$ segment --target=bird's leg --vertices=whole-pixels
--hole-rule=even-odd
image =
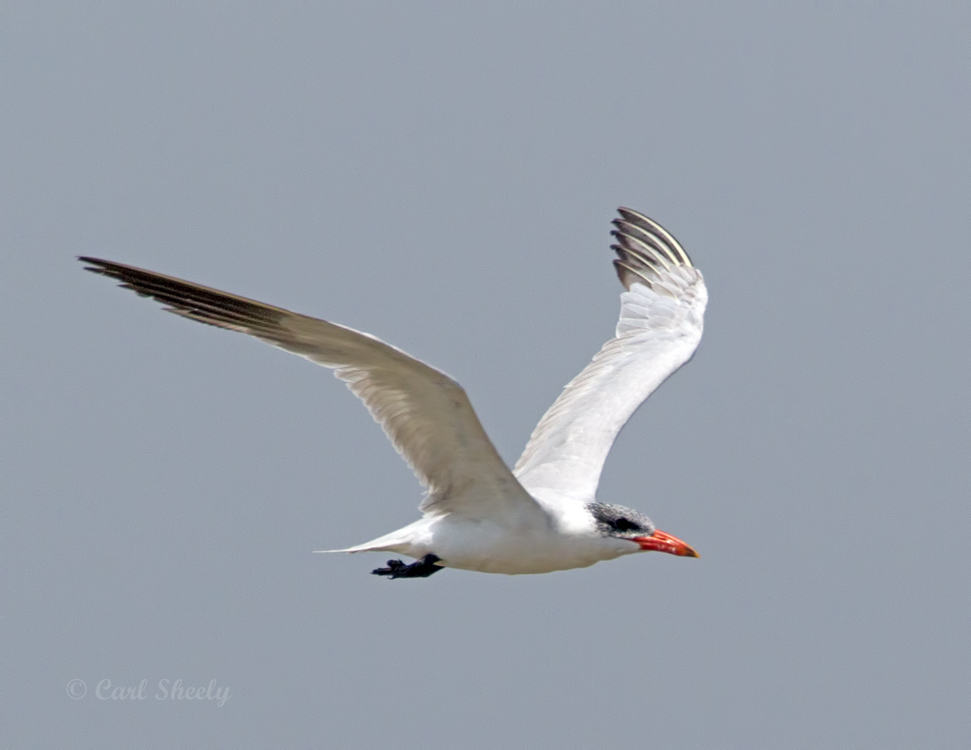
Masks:
[[[433,554],[427,554],[419,561],[407,565],[400,560],[389,560],[386,568],[380,568],[373,570],[371,574],[386,576],[390,579],[401,578],[408,578],[427,577],[440,570],[441,566],[435,564],[441,560]]]

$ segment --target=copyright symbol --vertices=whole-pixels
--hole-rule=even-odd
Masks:
[[[87,692],[87,687],[85,682],[80,679],[76,678],[69,681],[66,686],[66,692],[71,699],[78,700],[84,698]]]

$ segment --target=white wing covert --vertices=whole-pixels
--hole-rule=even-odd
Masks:
[[[690,259],[674,237],[651,219],[629,209],[621,208],[612,233],[619,243],[612,246],[619,257],[613,261],[619,277],[626,290],[621,296],[621,310],[615,337],[606,343],[584,370],[569,383],[538,424],[513,472],[531,494],[543,500],[557,502],[593,502],[605,459],[619,431],[643,401],[674,372],[691,358],[701,338],[707,294],[701,273],[692,266]]]
[[[447,375],[368,334],[235,295],[135,267],[83,256],[89,270],[115,279],[142,296],[148,296],[166,305],[165,309],[192,320],[227,329],[242,332],[331,369],[360,398],[426,488],[427,495],[419,507],[428,514],[459,513],[471,518],[540,512],[497,453],[479,421],[463,388]]]

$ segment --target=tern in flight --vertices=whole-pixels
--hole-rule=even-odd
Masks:
[[[629,508],[597,501],[596,492],[604,461],[620,429],[640,405],[661,383],[691,358],[701,340],[707,293],[702,277],[676,239],[656,222],[630,209],[620,208],[614,231],[614,266],[624,288],[616,333],[568,385],[539,422],[515,467],[510,471],[487,436],[463,388],[448,375],[371,336],[346,327],[150,271],[92,257],[79,257],[89,270],[120,281],[122,286],[162,303],[171,312],[202,323],[245,333],[333,370],[363,402],[426,489],[420,520],[369,542],[333,552],[383,551],[415,558],[411,565],[395,558],[372,573],[390,578],[426,577],[444,567],[503,574],[534,574],[583,567],[632,553],[655,551],[690,557],[699,556],[687,543],[657,529],[648,517]]]

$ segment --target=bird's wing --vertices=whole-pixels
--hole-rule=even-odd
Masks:
[[[463,388],[450,377],[368,334],[259,302],[139,268],[89,257],[80,257],[90,271],[114,278],[140,295],[154,298],[170,311],[195,321],[248,334],[329,368],[360,398],[428,491],[420,507],[428,514],[458,513],[472,517],[498,517],[505,513],[522,514],[540,511],[503,462],[485,432]]]
[[[691,358],[700,341],[707,295],[703,279],[675,238],[658,224],[636,212],[621,207],[613,233],[618,243],[612,246],[619,257],[613,261],[625,291],[621,296],[621,309],[615,337],[606,343],[584,370],[570,382],[538,424],[513,472],[530,493],[542,499],[593,501],[605,459],[617,435],[636,409],[661,383]]]

